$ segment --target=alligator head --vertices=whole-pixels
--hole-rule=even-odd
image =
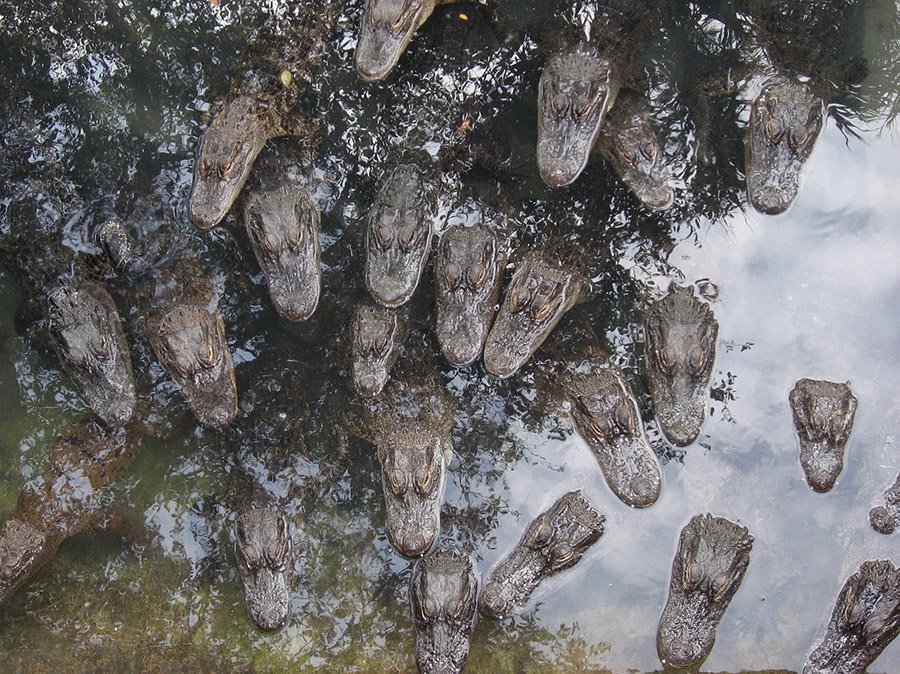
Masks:
[[[367,288],[377,302],[384,306],[393,308],[402,305],[411,297],[420,279],[430,248],[433,231],[429,208],[424,194],[426,186],[422,173],[414,165],[401,165],[385,178],[369,214],[366,241],[366,267],[365,271]]]
[[[816,492],[827,492],[832,488],[843,467],[844,451],[852,426],[858,401],[847,384],[803,378],[797,381],[789,396],[789,400],[795,424],[800,440],[800,459],[808,483]]]
[[[396,311],[362,304],[357,310],[351,325],[352,382],[356,391],[362,396],[374,396],[381,392],[398,357],[406,335],[406,324]]]
[[[885,501],[885,505],[872,508],[869,515],[870,523],[873,529],[878,532],[887,535],[894,533],[900,525],[900,472],[893,485],[887,488],[884,495]]]
[[[619,79],[611,61],[588,45],[578,44],[574,48],[556,55],[549,60],[540,79],[538,99],[538,127],[537,160],[540,173],[546,183],[553,186],[565,186],[575,181],[585,167],[608,111],[612,106],[619,89]]]
[[[576,375],[566,386],[567,396],[571,404],[571,413],[576,430],[589,446],[599,463],[607,483],[620,500],[633,507],[648,507],[657,501],[661,487],[661,471],[658,460],[647,439],[637,403],[625,379],[615,369],[593,367],[589,373]]]
[[[417,557],[426,553],[434,543],[440,531],[440,516],[447,466],[452,446],[449,436],[437,429],[426,428],[408,419],[403,426],[389,431],[378,445],[378,454],[381,465],[383,487],[386,505],[387,530],[391,540],[400,553],[408,557]]]
[[[55,553],[61,539],[44,529],[39,529],[25,521],[18,518],[13,518],[7,521],[0,532],[0,606],[4,603],[23,583]]]
[[[846,581],[840,592],[823,640],[810,655],[801,674],[864,674],[869,666],[896,637],[900,631],[900,570],[887,560],[864,561],[856,573]]]
[[[197,156],[189,204],[190,218],[196,226],[205,229],[215,226],[225,217],[246,181],[255,160],[271,134],[265,118],[258,109],[258,103],[251,97],[239,97],[229,102],[214,118],[202,138]]]
[[[136,402],[132,370],[128,347],[114,301],[103,287],[93,282],[79,280],[64,282],[48,293],[49,326],[55,348],[67,369],[79,385],[93,411],[109,426],[122,426],[130,420]]]
[[[117,219],[111,219],[100,224],[93,232],[94,243],[98,245],[112,262],[117,270],[125,270],[133,263],[135,258],[134,241],[128,232],[124,222]]]
[[[527,257],[512,279],[484,347],[484,364],[489,373],[502,378],[511,376],[523,365],[540,346],[562,317],[582,296],[586,284],[576,272],[564,268],[551,266],[537,254]]]
[[[803,164],[809,157],[823,124],[824,108],[822,99],[811,91],[808,85],[796,80],[780,79],[765,86],[752,105],[750,121],[745,140],[745,167],[749,199],[755,208],[764,214],[777,214],[786,210],[797,196]]]
[[[648,380],[657,420],[666,438],[676,446],[687,446],[695,440],[705,419],[706,393],[715,359],[718,324],[708,306],[694,297],[690,289],[673,283],[668,294],[648,309],[645,321],[645,353]]]
[[[712,650],[718,625],[733,596],[741,584],[749,562],[753,539],[746,528],[719,517],[707,514],[695,516],[682,531],[673,564],[669,595],[659,623],[657,638],[658,654],[664,666],[678,669],[699,666]]]
[[[674,191],[670,184],[671,174],[668,164],[664,160],[661,144],[651,120],[649,107],[641,96],[628,92],[622,92],[617,99],[616,104],[609,113],[606,124],[602,128],[598,142],[602,153],[625,184],[644,205],[653,210],[665,210],[674,203]]]
[[[469,652],[471,638],[477,618],[477,596],[478,584],[471,559],[462,553],[451,549],[440,549],[419,562],[412,576],[410,588],[410,599],[416,635],[416,661],[420,672],[424,674],[458,674],[462,670]]]
[[[306,190],[294,185],[289,185],[253,194],[245,205],[244,219],[253,250],[267,280],[270,296],[278,312],[288,320],[301,321],[310,317],[315,310],[319,299],[321,284],[319,229],[320,216],[318,207]]]
[[[375,81],[384,78],[395,66],[417,30],[429,17],[438,3],[436,0],[368,0],[362,15],[356,53],[356,67],[359,74],[364,80]]]
[[[518,606],[523,606],[541,581],[577,563],[588,549],[602,537],[604,517],[597,512],[578,490],[565,494],[531,523],[515,549],[491,571],[479,601],[479,608],[486,616],[501,618],[511,615]]]
[[[437,316],[436,321],[436,333],[444,355],[451,364],[457,366],[467,365],[477,359],[483,347],[496,310],[505,258],[495,234],[486,227],[453,227],[442,236],[435,263]]]
[[[221,428],[230,424],[237,412],[237,396],[233,361],[225,338],[224,323],[218,311],[210,312],[206,307],[192,304],[180,304],[167,313],[159,323],[157,356],[175,381],[181,388],[192,410],[202,424],[212,428]]]
[[[289,594],[293,571],[292,536],[291,527],[286,517],[276,509],[265,508],[250,510],[241,514],[234,524],[234,548],[244,588],[247,609],[253,623],[261,630],[271,631],[282,627],[289,617],[290,599]]]

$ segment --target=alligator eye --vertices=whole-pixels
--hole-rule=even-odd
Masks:
[[[204,331],[206,351],[199,354],[199,364],[205,369],[211,369],[215,364],[217,360],[217,351],[215,343],[211,336]]]
[[[488,266],[483,263],[477,263],[471,267],[469,278],[473,280],[471,284],[474,290],[482,288],[488,276]]]
[[[393,241],[392,238],[393,230],[388,223],[382,221],[376,216],[376,222],[373,228],[375,243],[377,248],[383,250],[389,249],[392,245]]]
[[[657,160],[659,149],[655,143],[647,142],[639,145],[639,150],[644,159],[651,163],[655,163]]]
[[[550,102],[550,106],[553,113],[558,117],[562,117],[568,108],[568,96],[562,92],[558,92],[551,97]]]
[[[410,251],[418,244],[421,239],[423,234],[423,229],[414,224],[405,229],[402,234],[401,244],[405,250]]]
[[[778,120],[774,117],[767,120],[764,127],[765,134],[772,143],[776,143],[780,141],[784,134],[784,133]]]
[[[401,471],[393,470],[388,470],[387,475],[388,481],[391,492],[398,496],[402,496],[406,491],[406,482],[403,474]]]
[[[707,361],[707,350],[699,346],[691,349],[690,351],[688,363],[691,370],[695,375],[701,373],[705,366]]]
[[[391,25],[390,28],[391,32],[396,33],[400,32],[413,10],[413,3],[408,3],[404,8],[404,9]]]
[[[463,612],[464,608],[464,602],[461,598],[457,603],[451,615],[451,619],[455,620],[459,620]]]
[[[527,288],[523,287],[518,287],[513,290],[510,297],[510,304],[513,311],[518,312],[522,311],[528,304],[531,298],[531,294]]]
[[[672,374],[673,368],[673,363],[669,358],[668,351],[664,348],[659,348],[655,351],[657,360],[660,370],[667,374]]]
[[[549,523],[548,518],[540,518],[536,520],[536,524],[529,546],[533,549],[540,549],[549,545],[553,537],[554,530],[553,525]]]
[[[557,564],[561,564],[570,560],[575,554],[575,549],[569,544],[565,542],[561,542],[551,550],[550,558],[552,563]]]
[[[432,472],[426,467],[416,471],[414,478],[414,485],[417,492],[418,493],[423,496],[427,495],[430,491],[434,480]]]
[[[728,589],[731,583],[732,575],[728,573],[719,573],[713,581],[712,586],[714,594],[714,600],[718,601]]]
[[[99,333],[96,340],[93,341],[90,348],[91,354],[98,360],[102,361],[110,358],[112,350],[111,345],[111,341],[108,336],[102,333]]]
[[[629,150],[631,149],[624,144],[619,145],[619,153],[621,157],[629,166],[634,167],[637,162],[637,153]]]
[[[456,262],[448,262],[444,267],[443,275],[447,286],[452,289],[456,289],[460,283],[461,277],[461,268]]]
[[[557,298],[549,297],[540,305],[533,309],[532,314],[534,321],[542,321],[552,314],[559,305],[562,298]]]

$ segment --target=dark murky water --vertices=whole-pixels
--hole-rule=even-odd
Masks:
[[[756,536],[749,570],[720,627],[706,671],[798,669],[822,633],[840,585],[865,559],[899,558],[897,540],[869,529],[867,512],[898,472],[900,251],[900,172],[896,131],[882,126],[897,93],[878,65],[897,58],[895,3],[871,1],[854,44],[870,61],[869,77],[844,112],[859,126],[860,139],[846,137],[830,119],[807,166],[800,196],[786,215],[768,218],[750,210],[736,178],[741,134],[736,128],[719,178],[698,177],[684,142],[690,135],[676,91],[694,69],[708,68],[677,27],[665,32],[655,59],[668,67],[647,71],[681,189],[673,213],[649,217],[602,164],[591,165],[574,187],[554,192],[542,186],[533,163],[536,79],[486,127],[520,177],[504,185],[524,242],[553,227],[597,250],[596,297],[575,309],[558,331],[588,318],[640,393],[649,432],[665,462],[662,498],[647,511],[630,510],[608,490],[592,456],[567,422],[532,405],[535,364],[507,383],[490,379],[477,367],[441,371],[458,409],[443,535],[472,552],[484,573],[518,540],[525,525],[565,491],[579,487],[607,518],[607,533],[578,566],[542,587],[522,617],[504,623],[480,622],[467,671],[476,672],[652,671],[659,667],[654,641],[679,530],[693,514],[709,511],[739,521]],[[116,502],[147,531],[137,550],[99,532],[78,536],[0,611],[0,657],[6,671],[414,671],[413,638],[406,596],[411,567],[387,542],[378,463],[369,444],[351,443],[349,467],[329,494],[304,512],[303,546],[290,623],[276,635],[259,634],[248,620],[217,501],[223,493],[225,455],[221,436],[197,427],[144,344],[135,339],[133,356],[147,398],[176,422],[167,439],[145,438],[140,456],[115,488]],[[77,186],[61,221],[71,247],[87,250],[78,233],[89,221],[111,212],[127,218],[137,193],[154,192],[183,220],[195,144],[247,41],[262,22],[291,12],[280,2],[86,1],[0,4],[2,81],[8,82],[3,154],[23,163],[2,168],[4,179],[56,162]],[[238,220],[210,233],[186,234],[225,288],[222,304],[241,387],[251,387],[256,364],[276,361],[314,373],[309,389],[345,397],[337,335],[362,287],[362,218],[379,171],[378,123],[389,112],[391,83],[367,88],[351,73],[357,3],[352,3],[312,104],[326,112],[330,127],[316,179],[323,210],[325,289],[321,308],[307,324],[292,325],[276,317]],[[670,279],[715,282],[720,340],[710,417],[698,442],[681,453],[667,448],[655,428],[642,378],[641,299],[658,296]],[[40,474],[54,436],[85,411],[77,390],[39,338],[40,328],[18,309],[22,295],[9,270],[0,279],[0,394],[6,414],[0,432],[0,521],[14,513],[19,489]],[[850,381],[860,403],[843,473],[830,494],[816,494],[805,484],[786,398],[793,381],[804,376]],[[513,28],[542,21],[543,2],[518,0],[503,10]],[[401,61],[397,78],[431,53],[429,26]],[[431,285],[427,277],[417,293],[414,328],[427,333]],[[873,672],[900,672],[900,643],[892,644],[871,668]],[[443,208],[452,221],[472,216],[450,196]],[[710,199],[697,206],[688,196],[702,190]]]

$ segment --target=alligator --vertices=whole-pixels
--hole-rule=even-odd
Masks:
[[[385,78],[395,66],[406,49],[415,33],[430,16],[438,4],[444,4],[453,0],[367,0],[360,20],[358,40],[356,50],[356,70],[365,81],[376,81]]]
[[[564,399],[568,402],[575,429],[591,450],[598,462],[608,485],[620,500],[633,507],[643,508],[652,505],[659,497],[662,479],[659,461],[650,444],[645,432],[638,404],[622,372],[604,360],[598,359],[586,361],[568,369],[561,378]]]
[[[289,617],[291,588],[296,578],[296,568],[299,558],[301,515],[310,505],[325,496],[346,468],[347,438],[331,414],[327,403],[312,405],[317,396],[310,390],[315,380],[307,370],[292,362],[280,362],[258,374],[242,398],[241,416],[230,428],[224,441],[230,449],[227,471],[228,494],[227,505],[234,519],[231,534],[235,558],[243,587],[248,615],[259,630],[272,631],[284,626]]]
[[[712,650],[717,628],[730,602],[741,583],[749,563],[753,539],[746,528],[720,517],[705,514],[694,516],[681,532],[678,548],[673,562],[669,595],[660,619],[657,636],[657,650],[662,663],[667,669],[698,668]]]
[[[844,452],[851,430],[857,405],[857,399],[852,393],[848,384],[803,378],[797,381],[789,396],[795,426],[800,439],[800,461],[808,483],[817,493],[830,491],[843,468]]]
[[[151,198],[139,201],[129,217],[136,224],[132,228],[120,219],[109,220],[99,225],[94,236],[104,250],[114,255],[113,262],[120,266],[121,260],[117,256],[122,241],[133,241],[127,248],[131,260],[123,272],[133,289],[130,293],[131,302],[137,307],[139,328],[163,366],[179,387],[199,422],[211,428],[223,428],[232,421],[237,411],[237,392],[232,357],[226,341],[224,323],[217,305],[218,300],[214,283],[187,245],[187,238],[164,209]]]
[[[104,528],[121,533],[125,531],[123,519],[109,510],[109,488],[136,457],[136,436],[132,424],[127,428],[105,429],[92,420],[83,420],[73,425],[54,442],[42,478],[35,485],[24,488],[20,496],[17,511],[0,529],[0,605],[4,602],[21,586],[52,559],[63,541],[91,528]]]
[[[350,420],[351,428],[356,421],[360,422],[354,433],[375,444],[381,468],[388,536],[397,550],[406,557],[421,557],[434,545],[440,531],[440,517],[447,470],[452,452],[452,439],[450,433],[454,420],[449,401],[438,383],[429,378],[410,380],[404,378],[390,381],[381,395],[369,401],[359,420]]]
[[[715,359],[718,325],[709,307],[694,296],[690,287],[683,287],[673,282],[664,297],[651,305],[646,312],[644,329],[647,378],[657,421],[665,437],[673,444],[680,447],[690,445],[698,436],[706,414],[706,396]]]
[[[598,513],[584,497],[579,489],[565,494],[530,524],[519,543],[507,557],[491,570],[479,600],[479,610],[486,616],[498,619],[509,616],[526,603],[541,581],[575,565],[590,547],[600,539],[604,531],[604,516]]]
[[[659,22],[664,3],[660,0],[633,2],[622,0],[579,0],[571,14],[577,17],[591,17],[581,28],[582,35],[574,39],[567,35],[557,39],[562,43],[548,61],[542,73],[538,93],[538,124],[537,163],[542,178],[549,185],[558,187],[572,184],[584,170],[592,153],[596,151],[605,157],[636,196],[649,208],[661,210],[673,205],[674,192],[669,184],[671,175],[662,157],[661,143],[650,119],[649,106],[645,98],[625,88],[633,62],[644,48]],[[570,25],[565,32],[578,32],[576,26]],[[622,100],[617,99],[622,89]]]
[[[38,307],[37,313],[46,315],[49,340],[64,368],[78,385],[90,409],[109,427],[123,426],[131,419],[136,401],[130,354],[116,305],[106,288],[90,278],[89,264],[64,239],[68,219],[79,219],[78,207],[82,205],[72,182],[63,175],[28,179],[8,186],[11,201],[5,210],[11,233],[0,242],[0,257],[11,274],[25,290],[30,303]]]
[[[484,224],[467,227],[460,225],[449,228],[441,238],[435,262],[436,316],[436,335],[447,362],[455,366],[469,365],[480,356],[496,313],[503,273],[507,257],[506,247],[493,229]]]
[[[886,489],[884,495],[885,504],[882,506],[877,506],[871,509],[869,515],[870,523],[873,529],[878,532],[886,535],[894,533],[900,525],[900,472],[893,485]]]
[[[430,253],[431,243],[442,197],[459,191],[459,173],[471,167],[473,153],[477,154],[468,140],[502,103],[513,99],[525,86],[524,64],[533,52],[533,43],[527,38],[508,44],[498,44],[496,37],[476,15],[470,21],[452,17],[445,20],[440,53],[424,52],[422,69],[406,73],[391,87],[394,103],[384,124],[385,133],[375,137],[375,156],[385,157],[373,203],[367,214],[366,239],[366,285],[375,300],[384,306],[396,307],[408,301],[418,284]]]
[[[310,317],[317,307],[321,289],[320,249],[319,236],[320,215],[318,207],[308,190],[299,185],[289,183],[253,191],[244,205],[244,222],[255,255],[266,278],[271,299],[278,313],[290,321],[303,321]]]
[[[847,579],[839,594],[822,642],[810,654],[801,674],[864,674],[869,666],[896,637],[900,631],[900,570],[888,560],[864,561],[858,571]]]
[[[342,4],[339,0],[321,0],[298,4],[291,13],[290,25],[264,30],[244,56],[227,97],[200,140],[189,201],[190,220],[203,230],[216,226],[224,219],[244,185],[257,157],[269,139],[285,135],[296,135],[308,140],[315,136],[316,124],[295,114],[295,109],[321,68],[327,44]]]
[[[461,552],[448,548],[441,548],[418,562],[410,582],[410,600],[416,635],[415,658],[421,674],[459,674],[462,670],[469,652],[471,639],[477,620],[477,603],[478,581],[473,568],[472,559]]]
[[[382,306],[395,308],[407,302],[417,287],[431,249],[433,230],[429,192],[423,172],[415,164],[402,164],[385,174],[373,205],[369,212],[366,230],[366,252],[365,271],[366,285],[373,298]]]
[[[735,34],[745,33],[744,63],[724,76],[716,73],[699,87],[706,97],[744,90],[758,91],[750,106],[750,117],[744,140],[744,169],[749,201],[757,211],[771,215],[782,213],[793,203],[799,191],[803,166],[810,156],[829,109],[853,74],[853,69],[840,56],[857,0],[742,0],[740,6],[749,18],[731,31]],[[709,130],[700,129],[700,139],[706,139]],[[701,158],[707,154],[707,149],[700,149]]]
[[[488,372],[500,378],[506,378],[516,373],[540,346],[567,311],[585,296],[589,282],[575,267],[556,254],[553,246],[546,246],[526,254],[507,288],[501,306],[486,340],[484,351],[484,365]]]
[[[362,396],[374,396],[381,393],[400,354],[407,332],[407,321],[396,311],[366,304],[361,304],[356,311],[350,327],[351,351],[351,378],[354,389]]]

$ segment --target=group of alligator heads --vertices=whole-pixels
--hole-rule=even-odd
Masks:
[[[409,594],[416,634],[416,660],[421,672],[460,672],[478,616],[503,619],[521,609],[542,581],[576,564],[604,533],[604,518],[579,491],[567,492],[528,526],[519,542],[480,585],[471,557],[438,541],[444,485],[452,451],[451,412],[438,387],[390,379],[408,333],[407,317],[397,309],[410,300],[428,263],[434,235],[427,172],[411,161],[386,172],[366,224],[365,285],[376,304],[361,304],[350,323],[350,379],[359,396],[370,400],[354,431],[375,443],[382,473],[388,536],[401,555],[421,558],[413,574]],[[46,289],[49,334],[56,351],[101,423],[81,423],[55,445],[42,490],[23,492],[18,511],[0,532],[0,602],[5,599],[51,557],[64,539],[89,526],[120,525],[105,507],[105,491],[132,459],[136,396],[127,345],[114,301],[98,282],[71,280]],[[575,182],[594,150],[605,157],[645,207],[666,210],[674,198],[646,101],[630,88],[634,55],[651,37],[666,2],[598,2],[591,31],[563,42],[544,66],[539,89],[537,163],[543,180],[558,187]],[[504,293],[501,285],[510,252],[496,229],[458,226],[442,233],[434,261],[437,338],[446,360],[459,367],[482,358],[487,372],[508,378],[520,370],[591,285],[579,267],[545,249],[523,255]],[[319,67],[340,3],[311,3],[291,47],[247,62],[199,143],[189,215],[198,228],[215,227],[231,209],[268,139],[291,133],[314,145],[317,125],[292,113]],[[94,237],[116,268],[135,277],[137,299],[147,307],[147,339],[202,425],[219,430],[229,428],[237,413],[238,393],[223,321],[204,277],[189,262],[171,267],[162,278],[118,219],[98,226]],[[753,538],[745,527],[709,514],[694,516],[681,532],[657,637],[658,656],[667,668],[698,668],[712,649],[717,628],[748,567]],[[627,505],[644,509],[657,501],[662,487],[661,469],[625,374],[601,357],[562,364],[555,387],[579,435],[593,452],[609,488]],[[691,288],[675,285],[645,309],[644,329],[646,378],[661,432],[674,446],[695,442],[704,423],[719,327],[709,306]],[[792,73],[772,48],[769,66],[778,73],[753,102],[746,143],[746,175],[750,201],[765,214],[784,211],[797,194],[800,170],[824,121],[821,72]],[[243,221],[276,310],[289,321],[306,321],[317,308],[321,285],[318,206],[307,188],[290,181],[257,189],[243,203]],[[900,630],[900,571],[887,561],[865,562],[842,588],[822,642],[811,654],[803,672],[863,672]],[[294,537],[292,519],[276,504],[255,502],[236,516],[232,538],[251,617],[260,630],[277,629],[288,620]],[[802,378],[789,396],[807,482],[818,492],[831,490],[839,474],[857,403],[848,385]],[[360,24],[355,65],[365,80],[382,79],[395,67],[414,34],[434,10],[438,0],[368,0]],[[900,523],[900,475],[870,519],[877,532],[892,533]],[[769,2],[747,0],[760,11],[760,27],[776,32]],[[86,499],[65,485],[86,477],[92,483]]]

